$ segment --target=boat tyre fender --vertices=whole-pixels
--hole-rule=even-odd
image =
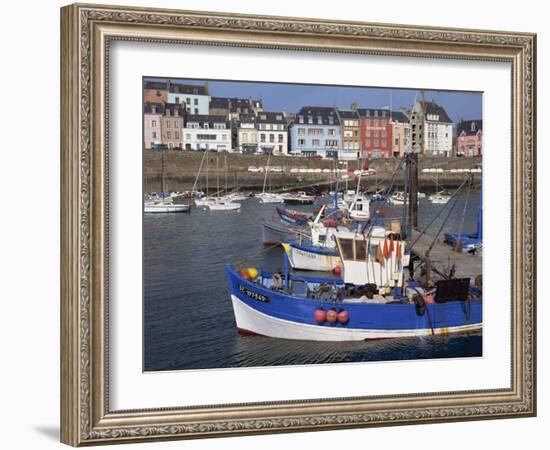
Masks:
[[[272,287],[275,289],[281,289],[283,286],[283,279],[281,274],[277,273],[274,273],[272,277]]]
[[[331,286],[327,285],[320,285],[315,291],[315,298],[319,299],[320,300],[328,300],[330,299],[332,294],[332,290]]]
[[[413,300],[415,304],[416,314],[419,316],[423,316],[426,312],[426,304],[424,298],[420,295],[416,295],[413,299]]]

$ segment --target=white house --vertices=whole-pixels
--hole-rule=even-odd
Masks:
[[[183,145],[186,150],[200,150],[223,151],[231,151],[231,130],[230,123],[225,116],[205,115],[188,115],[185,126],[183,130]]]
[[[430,156],[450,156],[452,152],[453,123],[444,108],[440,106],[432,100],[431,102],[425,101],[417,101],[413,108],[411,120],[411,127],[413,146],[413,152],[415,150]]]
[[[288,131],[286,118],[283,112],[270,112],[262,111],[257,113],[256,118],[258,129],[258,151],[277,155],[284,155],[288,154]]]
[[[238,147],[240,153],[247,153],[249,154],[258,152],[258,133],[256,121],[256,116],[249,114],[245,115],[241,114],[238,124]]]

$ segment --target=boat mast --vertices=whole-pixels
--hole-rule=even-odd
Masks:
[[[411,227],[416,229],[418,226],[418,153],[409,153],[407,156],[407,164],[409,187],[409,203],[408,207],[409,223]],[[412,230],[407,230],[409,235]]]
[[[218,199],[219,197],[219,155],[217,155],[216,164],[216,173],[217,177],[216,178],[216,188],[217,190],[216,195]]]
[[[163,196],[164,196],[165,188],[165,163],[164,156],[165,148],[161,149],[161,191]]]
[[[265,191],[266,185],[268,172],[269,170],[269,166],[270,154],[268,154],[267,165],[266,163],[265,172],[263,186],[262,194],[263,192],[265,195]]]
[[[195,179],[191,192],[191,196],[195,192],[199,178],[201,172],[206,156],[206,152],[205,152],[202,159],[196,176]]]
[[[206,197],[210,196],[209,195],[209,163],[208,150],[206,150],[205,153],[207,159],[206,162]]]

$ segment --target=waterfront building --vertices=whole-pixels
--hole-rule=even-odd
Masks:
[[[237,146],[240,153],[247,154],[252,154],[258,152],[258,132],[256,120],[256,116],[249,114],[242,114],[239,121],[237,123],[237,132],[238,136],[237,141]]]
[[[229,118],[238,120],[243,113],[248,115],[257,113],[263,111],[263,105],[261,100],[255,100],[251,98],[246,99],[238,98],[229,98]]]
[[[433,101],[417,101],[413,107],[411,114],[411,135],[412,151],[430,156],[450,156],[452,151],[453,123],[449,117],[445,109]]]
[[[288,135],[287,122],[283,112],[270,112],[262,111],[257,113],[256,120],[258,131],[258,151],[266,154],[281,155],[286,155],[288,152]]]
[[[361,130],[360,125],[360,117],[356,109],[348,110],[338,110],[337,111],[341,126],[342,144],[341,159],[357,159],[360,155],[360,148],[361,138],[360,134]]]
[[[167,85],[165,82],[149,81],[144,82],[144,92],[143,99],[144,103],[165,103],[168,101],[167,94]]]
[[[411,150],[411,127],[409,119],[406,114],[400,111],[392,111],[391,114],[392,136],[392,153],[394,157],[402,157],[405,153],[409,153]]]
[[[335,107],[304,106],[296,115],[293,123],[290,128],[290,141],[293,154],[311,157],[318,156],[329,158],[334,158],[342,147],[342,141],[340,120]]]
[[[164,113],[161,118],[162,143],[166,145],[170,149],[183,149],[183,130],[185,110],[184,105],[169,103],[164,104]]]
[[[387,109],[357,108],[360,117],[361,139],[361,156],[370,159],[389,158],[393,156],[392,135],[392,127],[390,111]]]
[[[211,97],[209,104],[209,115],[218,115],[229,116],[230,110],[230,99],[222,97]]]
[[[168,80],[167,83],[167,102],[170,103],[185,105],[186,112],[189,114],[198,115],[208,115],[209,111],[210,97],[208,89],[208,82],[205,82],[204,85],[194,85],[175,82]]]
[[[204,115],[188,115],[187,117],[183,135],[184,148],[187,150],[192,150],[231,151],[231,132],[230,123],[226,116]]]
[[[147,102],[144,106],[144,147],[148,149],[154,148],[162,144],[161,119],[164,114],[164,103],[155,103]]]
[[[463,120],[461,119],[457,126],[456,148],[455,151],[456,156],[472,157],[475,156],[482,156],[482,120]]]

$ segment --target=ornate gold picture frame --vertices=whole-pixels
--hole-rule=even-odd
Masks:
[[[459,29],[451,29],[205,12],[162,10],[75,4],[61,9],[61,404],[61,441],[74,446],[167,439],[183,439],[267,433],[308,431],[359,427],[532,416],[536,414],[536,199],[535,151],[536,147],[536,38],[535,34]],[[429,58],[508,62],[511,66],[512,129],[511,240],[511,384],[509,388],[348,398],[299,400],[218,405],[114,411],[109,403],[109,181],[109,46],[117,40],[142,42],[199,44],[217,46]]]

